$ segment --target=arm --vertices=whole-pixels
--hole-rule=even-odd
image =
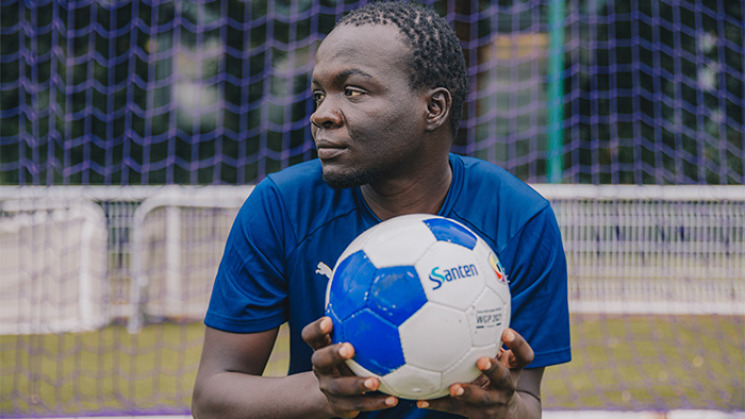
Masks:
[[[242,334],[230,333],[207,327],[202,355],[193,393],[192,410],[195,418],[257,418],[280,417],[331,418],[329,406],[324,396],[319,390],[318,381],[312,372],[297,374],[279,378],[261,376],[271,351],[278,332],[277,328],[263,332]]]

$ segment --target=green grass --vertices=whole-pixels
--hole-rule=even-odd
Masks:
[[[742,317],[706,316],[660,316],[572,315],[573,362],[548,368],[544,380],[543,392],[544,406],[551,409],[583,409],[665,410],[679,408],[704,408],[724,410],[745,410],[744,322]],[[135,412],[158,411],[187,412],[201,349],[204,329],[200,323],[163,323],[146,327],[139,334],[131,335],[121,325],[113,325],[97,332],[48,335],[0,336],[0,412],[1,416],[62,415],[87,414],[98,412]],[[283,375],[287,367],[287,333],[283,327],[277,346],[264,375]]]
[[[130,334],[122,325],[113,325],[95,332],[44,335],[0,336],[0,416],[17,415],[82,414],[104,411],[110,412],[157,411],[187,412],[189,408],[192,388],[195,378],[203,341],[204,327],[201,323],[162,323],[147,326],[138,334]],[[288,336],[284,327],[266,370],[267,375],[281,375],[286,372],[288,361]]]
[[[114,325],[96,332],[49,335],[0,336],[1,361],[0,410],[4,413],[40,414],[47,413],[82,413],[103,410],[145,410],[158,407],[177,408],[188,406],[190,388],[194,381],[204,328],[199,324],[161,324],[146,327],[140,334],[130,335],[123,326]]]
[[[684,408],[728,410],[745,410],[745,360],[745,320],[741,317],[688,315],[684,316],[572,315],[573,362],[567,364],[548,368],[544,380],[544,406],[567,409],[584,408],[635,410],[666,410]]]

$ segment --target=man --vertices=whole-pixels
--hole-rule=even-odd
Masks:
[[[449,154],[466,94],[466,70],[459,42],[445,21],[431,11],[409,3],[379,3],[357,9],[339,21],[317,50],[311,88],[317,107],[310,120],[319,158],[271,175],[255,188],[236,218],[215,283],[212,299],[205,321],[208,327],[193,398],[193,413],[198,418],[217,417],[397,417],[541,417],[540,386],[544,367],[570,360],[566,286],[566,267],[557,224],[547,202],[523,183],[496,166],[478,160]],[[377,378],[352,376],[343,362],[355,354],[349,343],[332,344],[329,335],[334,325],[323,315],[328,269],[357,234],[385,219],[409,213],[432,213],[456,219],[479,233],[495,251],[511,279],[513,326],[503,336],[506,348],[492,358],[478,359],[477,366],[484,374],[472,383],[452,384],[449,397],[426,401],[405,401],[378,392]],[[289,321],[291,337],[290,372],[285,378],[261,377],[281,324]]]

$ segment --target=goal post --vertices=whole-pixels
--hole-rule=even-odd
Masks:
[[[0,293],[0,334],[39,334],[93,330],[109,323],[111,316],[108,306],[107,267],[106,243],[107,239],[106,219],[101,209],[90,201],[76,198],[34,199],[4,199],[0,204],[0,275],[2,279],[2,289]]]
[[[238,210],[252,190],[252,186],[230,186],[190,187],[168,186],[143,201],[132,216],[132,272],[134,283],[131,289],[131,314],[127,327],[133,334],[142,327],[145,315],[160,318],[183,318],[197,320],[203,318],[212,288],[212,284],[232,222]]]

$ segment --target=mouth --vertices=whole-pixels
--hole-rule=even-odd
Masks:
[[[335,158],[344,153],[347,149],[346,147],[326,140],[317,140],[316,143],[317,154],[320,160],[329,160]]]

